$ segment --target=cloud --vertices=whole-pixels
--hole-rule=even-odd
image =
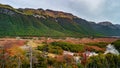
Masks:
[[[70,0],[73,2],[79,5],[79,6],[83,5],[82,6],[92,12],[93,11],[99,10],[101,7],[102,9],[102,7],[106,1],[107,0]]]

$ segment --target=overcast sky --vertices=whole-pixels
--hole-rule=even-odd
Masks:
[[[89,21],[93,21],[97,23],[98,22],[105,21],[109,21],[115,24],[120,24],[120,0],[0,0],[0,3],[4,4],[8,4],[16,8],[36,8],[34,9],[38,8],[49,9],[61,11],[68,12],[73,14],[81,18],[85,19]]]

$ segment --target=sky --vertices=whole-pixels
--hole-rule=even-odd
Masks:
[[[33,8],[38,9],[36,8],[50,9],[58,11],[62,11],[66,12],[71,13],[74,15],[87,20],[90,21],[96,22],[96,23],[100,22],[107,21],[111,22],[115,24],[120,24],[120,0],[0,0],[1,5],[2,4],[6,4],[10,5],[15,8]]]

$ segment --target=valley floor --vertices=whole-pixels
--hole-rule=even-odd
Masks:
[[[101,68],[100,65],[103,68],[109,67],[110,68],[119,68],[120,66],[118,63],[120,62],[120,58],[119,51],[117,51],[117,49],[120,48],[119,46],[116,50],[116,45],[110,45],[120,39],[116,38],[73,38],[69,37],[56,39],[55,38],[37,37],[28,37],[24,38],[18,37],[15,38],[0,38],[0,68],[4,68],[2,67],[9,68],[17,68],[15,67],[22,68],[30,68],[28,67],[37,68],[95,68]],[[120,42],[119,40],[117,43]],[[110,63],[111,62],[113,63]]]

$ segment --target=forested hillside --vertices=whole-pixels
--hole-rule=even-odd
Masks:
[[[47,9],[48,10],[38,9],[31,9],[27,8],[23,9],[22,8],[16,9],[8,5],[4,5],[0,4],[0,36],[61,36],[59,37],[66,36],[82,37],[101,36],[119,36],[120,32],[120,29],[115,25],[114,25],[111,27],[105,25],[97,24],[93,22],[90,22],[88,21],[73,15],[72,14],[60,11],[55,11]]]

